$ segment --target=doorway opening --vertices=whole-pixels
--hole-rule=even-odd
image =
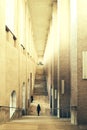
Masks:
[[[25,101],[26,97],[26,91],[25,86],[25,82],[23,82],[22,91],[22,115],[25,115],[26,110],[25,112],[26,105]]]
[[[10,98],[10,119],[14,113],[16,109],[16,92],[14,91],[12,91]]]

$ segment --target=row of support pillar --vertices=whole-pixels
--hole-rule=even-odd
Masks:
[[[62,117],[66,118],[66,117],[70,118],[72,110],[71,111],[70,104],[71,106],[70,102],[74,99],[72,97],[70,100],[71,94],[71,86],[70,69],[71,69],[70,66],[71,65],[73,64],[73,54],[76,55],[76,53],[74,54],[75,53],[71,51],[72,49],[72,44],[73,38],[71,42],[70,41],[70,25],[73,29],[73,25],[70,24],[70,18],[71,19],[73,16],[73,14],[71,14],[71,18],[70,17],[70,11],[71,13],[70,6],[70,1],[72,4],[72,0],[62,0],[64,1],[59,0],[58,1],[53,3],[53,11],[51,24],[50,33],[49,35],[50,35],[53,37],[50,42],[54,42],[53,43],[49,44],[49,46],[52,44],[52,49],[51,47],[52,53],[51,59],[50,57],[48,60],[48,67],[50,67],[50,72],[48,69],[48,75],[51,75],[50,82],[50,97],[49,95],[50,100],[50,104],[51,114],[58,117],[58,118]],[[74,124],[78,123],[76,121],[76,116],[77,115],[73,114],[73,119],[72,123]],[[76,93],[74,98],[77,97]],[[73,34],[73,32],[71,32],[72,36]],[[49,38],[51,36],[47,37]],[[75,102],[77,102],[76,99]],[[75,104],[74,104],[75,106],[77,105]],[[70,60],[71,58],[71,62]],[[75,29],[74,30],[75,32]],[[74,35],[75,37],[75,34]],[[73,110],[74,112],[74,109]],[[76,111],[75,112],[76,114]]]
[[[57,0],[59,1],[53,3],[53,11],[51,24],[49,33],[47,46],[48,50],[45,53],[47,59],[46,64],[47,78],[48,80],[50,76],[50,81],[48,82],[48,86],[50,91],[49,94],[50,102],[51,114],[56,116],[60,118],[61,117],[71,117],[71,123],[74,124],[87,124],[87,107],[86,103],[87,99],[87,52],[87,37],[86,39],[87,34],[87,30],[85,29],[87,22],[87,13],[86,8],[87,2],[84,0],[83,1],[79,0]],[[51,49],[51,54],[50,52]]]
[[[50,103],[51,111],[52,115],[55,115],[61,118],[63,113],[63,117],[71,117],[71,123],[74,124],[87,124],[87,107],[86,103],[87,99],[87,73],[86,75],[87,69],[87,61],[86,63],[87,55],[87,46],[86,41],[87,43],[87,37],[86,39],[87,32],[85,28],[87,23],[87,15],[86,6],[87,2],[84,0],[83,1],[79,0],[59,0],[56,2],[54,2],[53,7],[53,12],[51,26],[50,32],[52,37],[53,38],[49,41],[51,42],[49,46],[52,45],[52,54],[49,59],[48,64],[48,69],[50,65],[51,71],[48,71],[48,75],[51,75],[50,86]],[[67,108],[67,113],[66,111]]]

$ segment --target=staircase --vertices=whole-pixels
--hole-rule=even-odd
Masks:
[[[46,80],[46,76],[44,72],[44,69],[42,65],[38,65],[37,67],[35,79],[35,84],[34,91],[34,95],[46,95],[47,96],[48,95],[47,91]]]
[[[35,79],[35,84],[33,96],[34,100],[33,101],[30,105],[29,115],[37,115],[37,111],[36,110],[37,104],[40,104],[41,108],[40,116],[41,114],[41,116],[44,115],[42,116],[49,115],[50,115],[50,109],[48,95],[46,83],[46,76],[44,72],[44,69],[42,65],[38,65],[37,67]]]

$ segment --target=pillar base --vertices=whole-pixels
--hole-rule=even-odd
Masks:
[[[77,106],[72,106],[71,109],[71,124],[77,125]]]

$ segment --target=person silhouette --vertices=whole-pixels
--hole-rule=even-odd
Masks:
[[[37,111],[38,117],[40,114],[41,108],[39,103],[37,106]]]

